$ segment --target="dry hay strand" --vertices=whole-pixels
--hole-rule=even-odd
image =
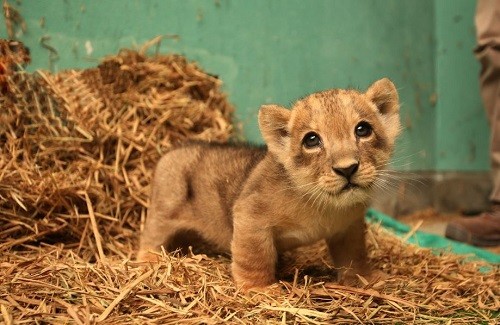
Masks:
[[[8,91],[7,82],[7,78],[13,74],[18,71],[19,67],[23,67],[30,63],[31,59],[29,54],[29,50],[20,42],[11,40],[6,40],[0,39],[0,95],[5,95]]]
[[[27,26],[25,21],[18,9],[11,5],[7,0],[3,0],[3,4],[2,5],[3,9],[3,13],[7,34],[10,39],[16,39],[16,31],[19,30],[25,33],[27,30]]]
[[[92,263],[60,245],[22,246],[25,251],[7,251],[2,253],[0,297],[1,313],[4,323],[65,323],[88,324],[99,322],[104,324],[159,323],[212,324],[227,323],[257,324],[266,323],[349,324],[440,323],[453,324],[494,323],[498,321],[500,275],[498,267],[481,262],[466,262],[463,257],[445,253],[436,256],[429,250],[406,244],[377,225],[371,225],[368,230],[371,263],[388,274],[387,279],[371,282],[361,279],[358,287],[344,286],[332,281],[331,266],[327,258],[326,245],[322,243],[288,254],[279,275],[282,281],[263,292],[244,294],[236,290],[230,276],[229,260],[224,257],[208,257],[204,255],[163,254],[159,264],[140,264],[118,258]],[[479,272],[480,265],[488,267],[489,271]]]
[[[221,81],[203,71],[195,64],[178,55],[158,55],[150,57],[132,50],[123,50],[118,55],[107,58],[95,69],[65,71],[57,74],[40,71],[35,74],[16,72],[6,77],[8,93],[0,97],[1,112],[0,123],[0,254],[19,244],[40,241],[74,243],[81,253],[94,254],[94,258],[103,258],[109,251],[106,242],[121,241],[128,236],[136,236],[140,220],[144,218],[148,197],[148,187],[154,165],[164,151],[172,145],[189,139],[222,142],[227,141],[232,133],[231,117],[234,110],[220,89]],[[97,245],[97,251],[87,248]]]

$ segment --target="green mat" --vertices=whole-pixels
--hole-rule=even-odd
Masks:
[[[408,242],[422,247],[450,251],[457,254],[466,255],[483,259],[491,263],[498,264],[500,263],[500,254],[496,254],[483,249],[466,244],[458,242],[436,235],[420,231],[416,231],[413,235],[408,238]],[[409,226],[405,225],[386,215],[373,209],[369,209],[366,217],[369,222],[381,223],[384,228],[387,228],[399,236],[404,237],[411,229]]]

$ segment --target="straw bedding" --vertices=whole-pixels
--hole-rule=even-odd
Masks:
[[[15,242],[5,243],[10,246],[49,237],[59,242],[62,235],[69,241],[79,242],[79,250],[95,244],[101,258],[108,250],[100,239],[121,241],[127,231],[136,232],[137,223],[145,214],[150,180],[154,165],[163,152],[173,144],[190,139],[213,141],[227,141],[232,132],[231,117],[233,109],[219,89],[220,81],[178,55],[148,57],[138,52],[125,50],[114,57],[108,58],[96,68],[79,71],[72,70],[54,74],[40,71],[36,74],[16,73],[8,78],[6,95],[2,96],[2,114],[0,124],[0,141],[2,153],[0,157],[0,239],[15,238]]]
[[[407,245],[375,224],[367,227],[371,264],[389,274],[387,279],[371,282],[361,278],[357,287],[343,286],[333,281],[334,271],[328,260],[324,243],[287,253],[279,272],[280,282],[264,292],[244,294],[237,291],[231,280],[228,258],[219,256],[163,254],[162,263],[141,265],[133,261],[138,235],[145,216],[152,167],[163,152],[175,143],[191,139],[225,142],[232,136],[231,118],[233,109],[220,89],[221,82],[181,56],[171,55],[146,56],[144,52],[127,50],[106,59],[97,68],[53,74],[46,72],[31,74],[16,72],[4,76],[5,85],[1,99],[0,148],[0,323],[35,323],[118,324],[152,322],[159,323],[311,323],[316,324],[347,323],[495,323],[500,306],[498,285],[500,278],[498,267],[469,261],[451,254],[436,255],[427,250]],[[479,272],[479,266],[488,266],[487,272]]]

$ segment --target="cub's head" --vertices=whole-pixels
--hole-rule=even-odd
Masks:
[[[400,131],[398,94],[394,84],[388,79],[382,79],[372,84],[365,93],[354,90],[334,89],[313,94],[295,103],[291,110],[275,105],[263,105],[259,112],[259,125],[269,151],[285,168],[295,188],[311,202],[340,206],[346,206],[365,202],[369,199],[370,191],[375,185],[380,176],[381,171],[385,169],[393,149],[395,140]]]

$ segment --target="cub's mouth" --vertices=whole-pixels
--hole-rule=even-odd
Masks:
[[[356,191],[356,192],[364,189],[363,187],[356,183],[351,182],[347,182],[343,187],[337,190],[326,189],[322,191],[331,197],[338,197],[339,195],[348,194]]]
[[[346,183],[343,188],[339,191],[341,193],[347,191],[356,189],[361,187],[358,184],[350,182]]]

